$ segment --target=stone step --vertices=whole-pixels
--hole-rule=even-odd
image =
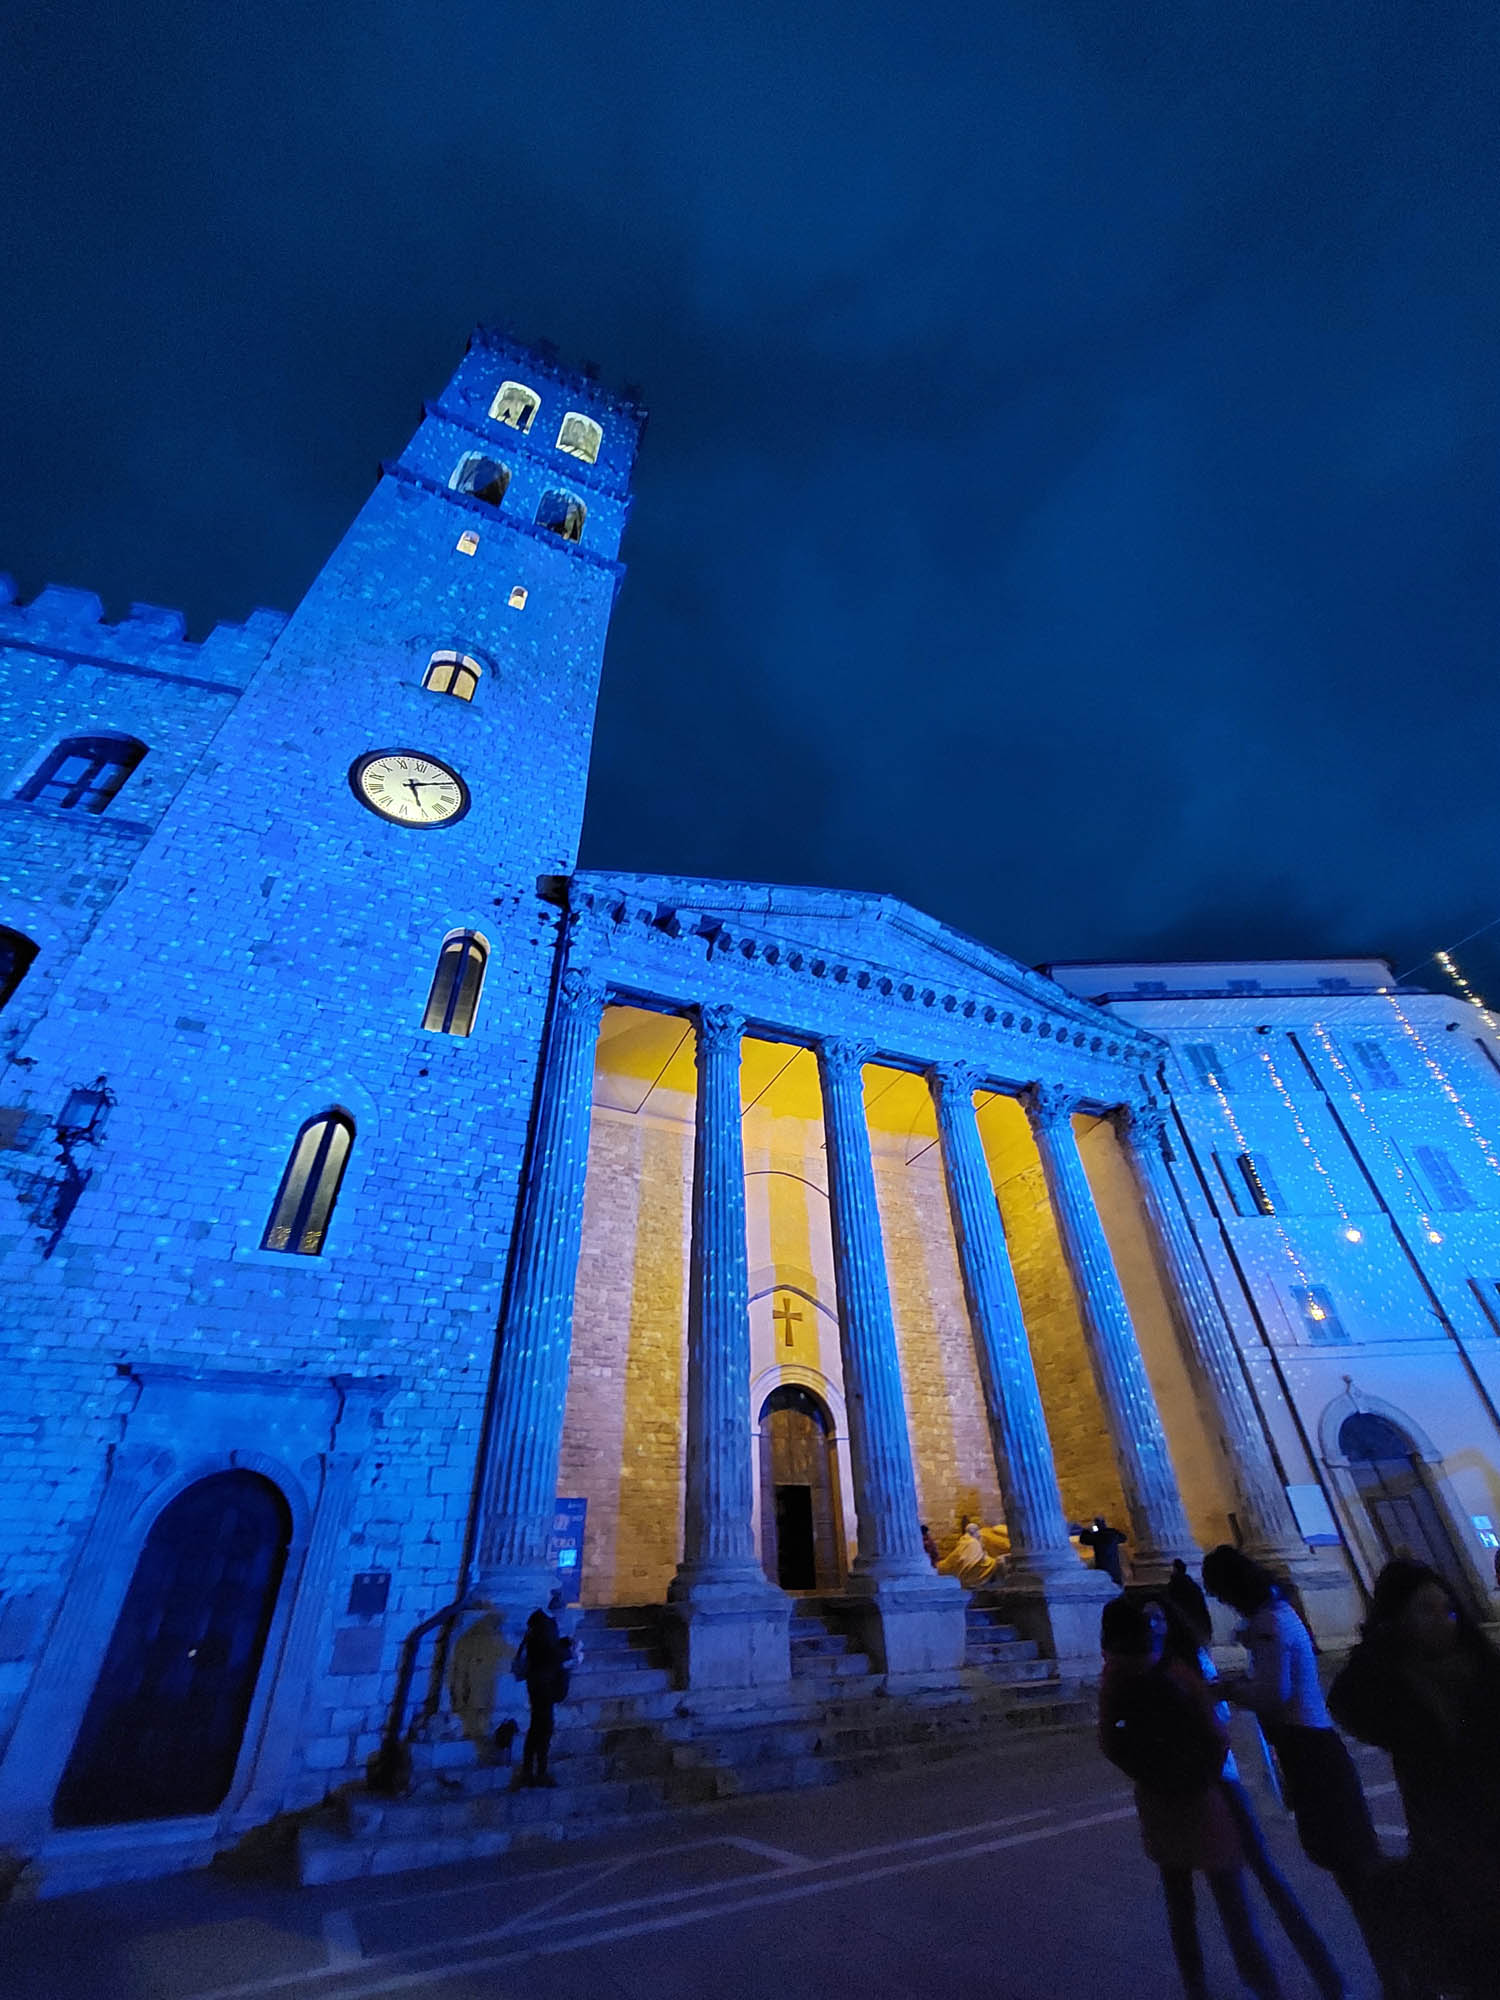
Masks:
[[[1020,1640],[990,1640],[971,1635],[966,1645],[965,1660],[968,1665],[981,1661],[997,1663],[1006,1662],[1033,1666],[1044,1672],[1053,1671],[1053,1663],[1040,1657],[1039,1649],[1035,1642]]]
[[[792,1663],[793,1677],[826,1681],[868,1677],[872,1671],[870,1660],[864,1653],[810,1653],[794,1656]]]
[[[587,1658],[570,1678],[568,1702],[644,1696],[664,1691],[672,1688],[672,1677],[668,1669],[631,1661],[619,1664]]]

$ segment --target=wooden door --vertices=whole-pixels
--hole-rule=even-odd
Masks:
[[[253,1472],[231,1471],[202,1480],[181,1493],[159,1515],[147,1537],[56,1797],[53,1819],[61,1827],[207,1814],[223,1803],[233,1777],[290,1541],[291,1519],[285,1499],[271,1483]]]

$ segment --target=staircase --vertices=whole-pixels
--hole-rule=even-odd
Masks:
[[[518,1736],[511,1761],[482,1760],[472,1743],[436,1745],[425,1761],[417,1745],[414,1785],[404,1797],[389,1797],[356,1786],[327,1801],[298,1830],[298,1866],[304,1885],[498,1855],[528,1842],[593,1836],[615,1825],[726,1797],[828,1784],[868,1772],[897,1770],[975,1753],[1016,1729],[1064,1728],[1087,1721],[1088,1708],[980,1594],[969,1606],[965,1667],[916,1692],[892,1693],[850,1636],[847,1607],[838,1599],[798,1599],[790,1625],[792,1676],[785,1689],[684,1693],[673,1685],[657,1607],[587,1612],[580,1628],[583,1656],[559,1715],[549,1761],[556,1789],[513,1789],[521,1755]]]

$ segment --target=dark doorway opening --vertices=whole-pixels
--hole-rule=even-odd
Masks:
[[[81,1826],[205,1814],[220,1806],[232,1782],[291,1537],[291,1511],[273,1483],[251,1472],[231,1471],[198,1482],[177,1496],[159,1515],[147,1536],[54,1803],[56,1825]]]
[[[1356,1487],[1384,1557],[1410,1556],[1439,1574],[1463,1605],[1478,1616],[1488,1615],[1476,1605],[1469,1571],[1431,1487],[1414,1441],[1395,1425],[1374,1412],[1360,1412],[1344,1420],[1339,1433],[1339,1450],[1349,1462]]]
[[[765,1567],[784,1590],[836,1591],[843,1582],[843,1540],[833,1425],[825,1404],[811,1391],[796,1384],[783,1384],[769,1394],[760,1412],[761,1454],[762,1538]]]
[[[786,1590],[814,1590],[817,1585],[817,1579],[811,1486],[778,1483],[775,1488],[775,1512],[777,1581]]]

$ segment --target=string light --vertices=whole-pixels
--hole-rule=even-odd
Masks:
[[[1482,1000],[1472,987],[1449,951],[1439,951],[1434,954],[1435,961],[1447,975],[1465,999],[1485,1013],[1486,1019],[1490,1018]]]
[[[1313,1033],[1339,1076],[1385,1154],[1394,1176],[1416,1210],[1426,1240],[1433,1244],[1442,1243],[1443,1237],[1437,1230],[1400,1158],[1386,1137],[1326,1028],[1322,1023],[1313,1023]]]
[[[1249,1142],[1235,1114],[1226,1090],[1215,1073],[1210,1069],[1205,1075],[1205,1080],[1214,1092],[1238,1147],[1241,1158],[1248,1162],[1250,1177],[1259,1195],[1263,1213],[1272,1221],[1284,1252],[1299,1282],[1309,1295],[1304,1309],[1308,1317],[1318,1320],[1327,1317],[1326,1309],[1322,1308],[1312,1296],[1312,1282],[1260,1178],[1253,1159]]]
[[[1394,989],[1382,989],[1404,1031],[1417,1048],[1425,1065],[1458,1114],[1463,1124],[1474,1138],[1491,1169],[1500,1177],[1500,1159],[1464,1105],[1457,1091],[1441,1065],[1432,1054],[1420,1032],[1404,1011]]]
[[[1340,1196],[1336,1185],[1321,1159],[1314,1141],[1303,1122],[1288,1089],[1280,1075],[1268,1047],[1258,1051],[1279,1096],[1291,1116],[1300,1140],[1308,1152],[1314,1167],[1321,1177],[1344,1226],[1343,1235],[1348,1242],[1357,1243],[1363,1240],[1361,1231],[1356,1225]]]

